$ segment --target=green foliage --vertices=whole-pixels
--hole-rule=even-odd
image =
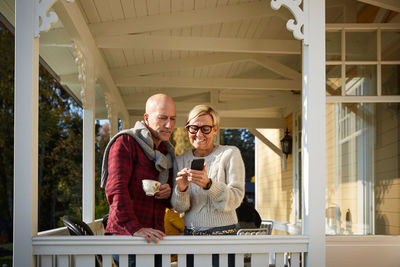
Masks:
[[[38,164],[39,170],[38,177],[39,209],[38,219],[39,223],[39,231],[46,230],[62,226],[61,217],[66,214],[81,218],[82,196],[82,109],[64,90],[61,86],[44,68],[40,66],[39,89],[39,160]],[[1,23],[0,26],[0,162],[0,207],[0,244],[12,242],[13,178],[13,149],[14,131],[13,127],[14,101],[14,39],[12,35]],[[104,190],[100,188],[100,170],[103,151],[109,139],[109,129],[105,126],[101,126],[96,122],[97,143],[95,148],[96,166],[95,174],[96,188],[96,214],[98,219],[108,212],[108,205],[105,198]]]
[[[0,23],[0,108],[0,190],[0,243],[6,243],[12,241],[12,216],[13,208],[12,204],[13,196],[13,144],[14,120],[13,121],[14,108],[14,40],[11,36],[11,33]]]
[[[221,144],[228,145],[232,145],[238,147],[241,152],[242,157],[245,164],[246,176],[246,181],[250,181],[255,174],[255,143],[254,136],[246,129],[225,129],[221,134]]]

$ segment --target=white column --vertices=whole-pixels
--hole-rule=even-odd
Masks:
[[[95,221],[95,149],[94,151],[95,145],[95,82],[94,77],[88,77],[87,88],[86,89],[87,94],[83,112],[83,178],[82,201],[83,210],[82,214],[82,218],[84,222],[89,223]]]
[[[107,116],[109,121],[110,131],[110,138],[111,138],[118,133],[118,111],[117,106],[113,100],[113,98],[111,94],[110,93],[106,93],[105,96],[105,100],[107,111]]]
[[[325,205],[326,157],[325,92],[325,1],[317,0],[305,0],[304,4],[305,20],[305,42],[303,42],[303,102],[302,117],[303,121],[302,138],[302,161],[304,182],[303,186],[304,194],[304,234],[309,236],[309,251],[305,259],[306,266],[325,266]]]
[[[38,82],[39,38],[34,36],[35,14],[35,9],[34,0],[21,1],[17,0],[15,4],[15,63],[14,136],[14,200],[13,223],[13,266],[34,266],[35,262],[32,252],[31,238],[37,235],[38,227],[37,212],[38,214]]]

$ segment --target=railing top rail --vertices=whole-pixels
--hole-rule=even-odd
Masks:
[[[34,255],[65,254],[163,254],[180,253],[184,254],[193,253],[199,254],[220,253],[255,253],[276,252],[306,252],[309,240],[307,236],[263,236],[169,236],[156,244],[154,243],[147,244],[144,238],[127,236],[59,236],[33,237],[32,242]]]

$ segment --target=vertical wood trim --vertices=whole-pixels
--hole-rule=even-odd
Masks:
[[[84,267],[95,266],[95,256],[93,255],[75,255],[75,266],[78,267]]]
[[[210,254],[195,254],[194,257],[194,267],[212,266],[212,255]]]
[[[69,267],[69,256],[67,255],[59,255],[57,256],[56,257],[57,261],[57,265],[55,266],[60,267]]]
[[[178,254],[178,267],[186,267],[186,255],[184,254]]]
[[[305,260],[305,266],[325,266],[325,193],[326,171],[326,126],[325,122],[326,118],[325,87],[325,11],[325,1],[315,0],[305,0],[304,7],[307,11],[308,16],[307,20],[309,32],[309,45],[303,44],[303,69],[304,73],[303,78],[303,89],[302,94],[303,100],[302,121],[303,119],[302,130],[302,169],[304,181],[303,187],[304,189],[304,234],[309,237],[309,247]]]
[[[34,38],[35,12],[35,0],[29,0],[25,1],[15,1],[15,73],[14,86],[15,90],[14,95],[14,185],[13,242],[13,266],[35,266],[35,258],[32,254],[32,249],[31,238],[37,235],[38,219],[38,162],[38,98],[39,38]]]
[[[84,222],[89,223],[93,222],[95,218],[95,149],[94,151],[95,143],[95,85],[96,85],[93,74],[93,70],[88,69],[89,74],[87,85],[88,87],[86,91],[88,94],[86,100],[87,104],[84,108],[83,113],[83,160],[82,203],[83,207],[82,218]]]
[[[243,267],[244,265],[244,254],[238,254],[238,252],[235,256],[235,266],[238,267]]]

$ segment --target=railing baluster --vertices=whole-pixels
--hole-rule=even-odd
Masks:
[[[154,255],[136,255],[136,266],[154,266]]]
[[[126,255],[119,255],[119,267],[128,267],[128,255],[124,254]]]
[[[290,264],[291,267],[300,267],[300,253],[291,253]]]
[[[227,267],[228,265],[228,254],[220,254],[219,257],[219,266],[222,267]]]
[[[162,266],[170,266],[171,262],[171,255],[169,254],[163,254],[162,257]]]
[[[243,267],[244,265],[244,254],[240,253],[239,253],[235,255],[235,267]]]
[[[75,266],[78,267],[90,267],[95,266],[95,256],[93,255],[75,255]]]
[[[284,267],[284,253],[275,253],[275,266],[278,267]]]
[[[186,255],[184,254],[178,254],[178,267],[186,267]]]
[[[55,266],[60,267],[69,267],[69,255],[59,255],[55,258],[57,259],[57,265]]]
[[[52,256],[50,255],[45,255],[41,257],[41,266],[46,267],[52,267]]]
[[[112,267],[112,256],[110,255],[102,255],[102,267]]]
[[[210,254],[195,254],[194,257],[194,267],[201,267],[208,266],[212,266],[212,255]]]
[[[252,267],[257,266],[269,266],[269,255],[268,255],[265,253],[254,253],[252,254],[251,255],[251,265]]]

